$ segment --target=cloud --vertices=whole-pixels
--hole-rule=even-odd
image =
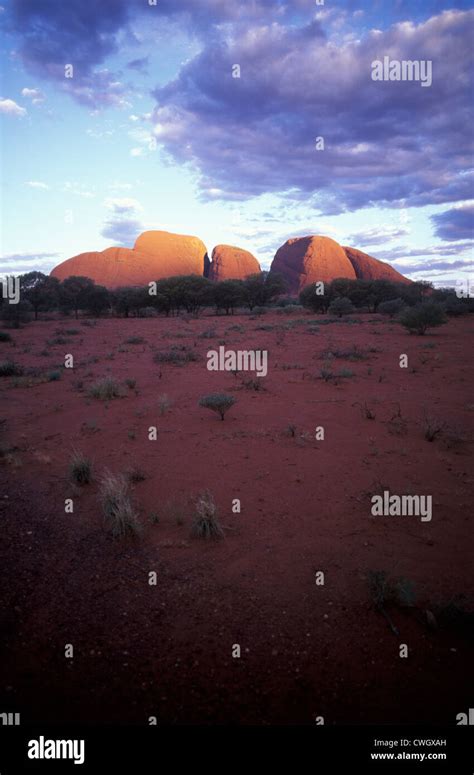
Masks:
[[[110,209],[116,214],[118,215],[141,211],[143,208],[139,201],[133,198],[109,198],[105,200],[105,206]]]
[[[205,29],[224,20],[249,15],[235,7],[233,0],[181,0],[178,4],[173,0],[158,0],[157,6],[153,7],[143,0],[104,0],[86,3],[82,0],[49,0],[39,3],[34,0],[12,0],[7,9],[6,29],[20,38],[18,54],[28,72],[54,82],[74,99],[84,105],[98,109],[104,107],[127,107],[127,88],[122,85],[122,93],[118,92],[116,75],[100,69],[104,61],[118,52],[126,34],[133,38],[131,23],[141,17],[147,23],[162,16],[179,17],[193,30]],[[271,0],[252,0],[252,16],[259,12],[259,8],[271,5]],[[65,79],[65,64],[74,64],[74,78]],[[132,69],[140,68],[142,59],[131,60]]]
[[[104,201],[105,206],[112,211],[112,217],[107,219],[101,232],[102,237],[113,240],[115,244],[127,247],[132,247],[137,237],[145,229],[137,216],[139,212],[143,210],[141,203],[136,199],[129,197],[116,198],[110,197]]]
[[[156,104],[152,119],[152,133],[174,163],[187,164],[196,175],[202,200],[241,201],[271,192],[289,201],[303,202],[319,213],[335,214],[369,205],[398,206],[404,199],[407,207],[460,202],[471,196],[472,180],[466,171],[471,166],[472,146],[469,119],[471,45],[470,32],[474,11],[445,11],[429,19],[425,16],[440,5],[438,0],[426,0],[423,22],[402,22],[381,30],[355,26],[349,12],[327,14],[317,18],[314,0],[253,0],[244,4],[229,0],[159,0],[155,8],[140,0],[103,0],[99,3],[52,0],[38,7],[32,0],[12,0],[9,9],[9,29],[20,37],[19,54],[30,73],[52,80],[79,103],[93,108],[130,106],[131,87],[102,63],[118,52],[123,41],[140,40],[134,29],[168,16],[202,46],[199,54],[184,64],[173,81],[154,90]],[[386,55],[400,59],[432,59],[434,78],[432,88],[422,88],[416,83],[371,81],[371,62]],[[144,157],[146,141],[135,139],[130,155]],[[129,71],[145,66],[146,56],[128,60]],[[411,4],[397,1],[395,14],[410,14]],[[74,79],[64,79],[65,62],[74,63]],[[324,136],[325,151],[315,150],[315,137]],[[240,64],[241,78],[232,78],[232,65]],[[359,10],[354,2],[348,10]]]
[[[435,232],[438,237],[444,240],[451,241],[474,238],[474,203],[466,203],[431,217],[435,225]]]
[[[147,72],[147,68],[149,64],[149,57],[145,55],[145,57],[132,60],[127,63],[127,68],[138,71],[143,73]]]
[[[26,252],[24,253],[18,253],[2,254],[0,257],[0,261],[7,263],[11,262],[31,260],[41,260],[45,258],[57,257],[60,255],[55,252]]]
[[[384,244],[400,237],[406,236],[410,233],[409,229],[402,227],[381,226],[354,233],[345,240],[345,244],[357,246],[357,247]]]
[[[430,246],[418,248],[410,248],[407,246],[403,246],[387,250],[377,252],[377,258],[388,261],[410,257],[439,255],[444,256],[457,255],[473,250],[474,244],[472,241],[458,241],[460,242],[441,245]]]
[[[202,200],[250,198],[272,191],[294,201],[301,201],[328,215],[371,205],[398,206],[404,200],[407,207],[460,201],[469,197],[473,181],[466,172],[471,165],[472,141],[466,110],[470,99],[469,70],[472,59],[470,33],[474,12],[448,11],[419,24],[400,23],[376,34],[368,30],[356,40],[333,41],[315,21],[300,29],[278,23],[230,27],[215,32],[201,52],[183,67],[174,81],[154,91],[157,104],[153,113],[154,136],[173,160],[197,172]],[[371,62],[386,54],[401,59],[431,59],[434,63],[433,86],[424,89],[414,82],[374,82],[371,78]],[[232,78],[232,65],[240,63],[241,78]],[[325,149],[317,152],[314,139],[324,137]]]
[[[6,99],[1,98],[0,101],[0,113],[13,116],[22,117],[26,115],[27,113],[26,109],[20,106],[13,100],[8,98]]]
[[[68,181],[64,183],[63,190],[64,192],[73,194],[81,197],[90,199],[95,197],[95,193],[88,190],[84,184],[80,184],[76,182]]]
[[[23,184],[32,188],[39,189],[49,190],[49,186],[45,183],[40,181],[28,181]]]
[[[34,270],[49,272],[53,267],[60,255],[58,252],[26,252],[24,253],[18,253],[4,254],[0,256],[0,273],[12,273],[16,274],[23,273]]]
[[[33,105],[39,104],[45,101],[45,96],[41,90],[33,88],[33,89],[28,88],[24,87],[21,92],[22,96],[26,97],[31,99]]]
[[[134,218],[126,218],[116,217],[106,221],[100,235],[106,238],[111,239],[119,246],[132,247],[139,234],[144,230],[140,221]]]
[[[394,267],[403,274],[410,274],[422,272],[428,273],[439,272],[455,269],[472,269],[473,266],[472,261],[466,260],[456,260],[451,262],[447,261],[436,261],[428,260],[428,261],[410,264],[393,264]]]
[[[117,191],[118,190],[128,190],[133,188],[132,184],[127,182],[115,181],[108,185],[108,189]]]

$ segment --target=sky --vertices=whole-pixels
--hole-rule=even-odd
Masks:
[[[59,262],[82,252],[117,245],[133,247],[137,235],[148,228],[200,236],[210,252],[216,244],[227,243],[250,250],[267,270],[278,247],[291,237],[322,234],[388,262],[409,277],[447,286],[474,275],[472,247],[474,214],[473,171],[474,106],[473,79],[474,0],[140,0],[0,0],[2,76],[0,84],[1,153],[2,159],[0,274],[50,270]],[[432,62],[432,83],[424,87],[420,80],[372,80],[373,61]]]

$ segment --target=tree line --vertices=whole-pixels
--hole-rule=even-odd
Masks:
[[[33,271],[19,276],[20,300],[18,304],[11,304],[0,295],[0,316],[7,323],[16,326],[44,312],[58,311],[66,315],[83,313],[93,316],[109,314],[127,317],[138,317],[153,314],[178,315],[183,311],[196,315],[205,308],[214,308],[217,313],[233,314],[236,309],[246,308],[251,311],[274,304],[281,306],[295,304],[297,300],[286,297],[286,284],[282,276],[273,272],[264,272],[252,275],[244,280],[226,280],[216,283],[197,275],[168,277],[141,287],[126,287],[110,290],[83,276],[71,276],[62,281],[38,271]],[[304,288],[299,295],[299,305],[316,313],[343,315],[356,311],[378,312],[395,315],[405,308],[428,302],[441,304],[446,314],[455,315],[474,310],[474,299],[458,299],[453,288],[435,289],[427,282],[395,283],[385,280],[352,280],[340,278],[328,283],[314,283]]]

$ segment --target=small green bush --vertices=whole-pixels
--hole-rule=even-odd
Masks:
[[[424,335],[429,328],[437,327],[446,323],[447,319],[443,311],[443,307],[435,302],[428,301],[406,309],[398,316],[398,321],[412,334]]]

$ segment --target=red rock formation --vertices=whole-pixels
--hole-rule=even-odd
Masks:
[[[351,262],[358,279],[373,280],[383,279],[393,282],[410,283],[411,281],[395,270],[389,264],[374,258],[367,254],[357,249],[348,247],[342,247]]]
[[[271,270],[280,273],[286,280],[289,294],[296,295],[307,285],[318,281],[329,282],[338,277],[356,279],[356,273],[344,250],[337,242],[328,237],[316,236],[309,236],[300,238],[291,239],[278,249],[271,266]]]
[[[203,276],[207,251],[203,242],[198,237],[170,233],[165,231],[145,231],[137,239],[134,246],[134,250],[155,256],[160,273],[156,279],[177,275],[197,274]]]
[[[213,249],[212,256],[212,261],[209,266],[208,275],[209,279],[215,281],[220,281],[230,279],[244,279],[250,275],[261,272],[260,264],[254,256],[248,251],[235,247],[227,245],[218,245]]]
[[[151,281],[175,275],[186,275],[190,274],[203,275],[207,254],[205,245],[198,238],[173,234],[159,231],[151,231],[141,234],[136,241],[134,249],[115,247],[108,248],[100,253],[96,251],[83,253],[66,260],[52,270],[51,275],[61,280],[72,275],[80,275],[90,277],[98,284],[111,288],[139,285],[145,285]]]

